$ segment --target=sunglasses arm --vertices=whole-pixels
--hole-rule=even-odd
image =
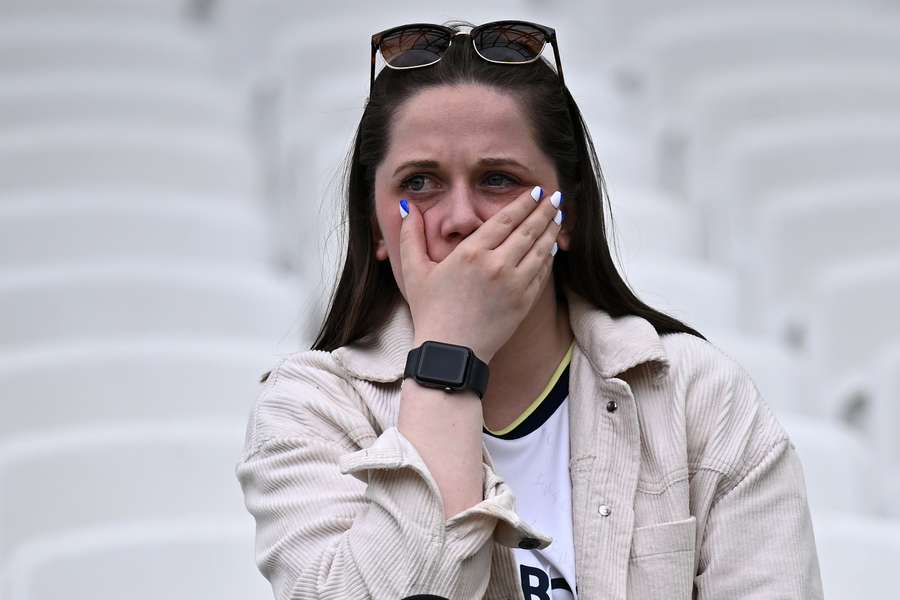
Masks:
[[[555,32],[551,38],[551,43],[553,48],[557,71],[560,82],[563,87],[565,86],[559,53]]]
[[[375,66],[376,61],[377,43],[372,39],[371,46],[371,58],[370,81],[370,87],[369,94],[371,97],[371,92],[374,84]]]

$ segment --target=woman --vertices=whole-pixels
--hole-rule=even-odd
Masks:
[[[536,24],[503,21],[466,30],[453,26],[404,26],[373,35],[371,93],[357,133],[349,170],[347,194],[350,232],[345,267],[314,348],[288,356],[266,376],[248,426],[246,446],[235,471],[257,525],[257,564],[279,599],[394,599],[420,596],[452,599],[613,598],[820,598],[822,593],[802,470],[790,441],[744,370],[690,327],[643,304],[624,284],[611,260],[603,223],[603,181],[589,134],[564,83],[553,30]],[[540,56],[546,40],[555,47],[557,70]],[[374,79],[375,50],[380,50],[389,66]]]

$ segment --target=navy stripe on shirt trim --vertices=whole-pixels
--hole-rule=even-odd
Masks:
[[[517,439],[525,436],[538,429],[552,416],[567,397],[569,392],[569,365],[567,365],[550,391],[537,408],[512,430],[502,435],[496,435],[483,426],[483,432],[494,438],[508,440]]]

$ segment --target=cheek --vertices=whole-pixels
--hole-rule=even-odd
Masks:
[[[387,255],[386,260],[390,267],[402,296],[406,299],[405,284],[403,277],[399,242],[400,236],[400,228],[399,223],[392,223],[384,233],[384,249]]]
[[[396,214],[390,211],[390,208],[382,205],[377,208],[377,215],[378,225],[383,241],[384,248],[388,253],[388,258],[399,260],[399,249],[400,229],[402,224],[399,209],[395,209]]]
[[[395,263],[399,265],[400,257],[400,246],[399,248],[400,232],[398,227],[396,230],[391,230],[386,233],[385,244],[389,259],[393,264]]]
[[[498,212],[514,201],[515,197],[506,201],[501,204],[493,204],[489,205],[485,208],[481,214],[482,220],[486,221],[490,219]]]

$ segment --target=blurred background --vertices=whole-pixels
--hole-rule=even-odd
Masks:
[[[900,596],[900,205],[900,3],[895,0],[656,0],[455,2],[441,7],[401,1],[325,3],[288,0],[0,0],[0,510],[0,597],[18,600],[152,598],[268,599],[272,590],[254,564],[254,527],[234,474],[259,377],[289,353],[309,348],[318,330],[346,243],[339,217],[342,169],[368,94],[370,34],[401,23],[525,19],[556,28],[566,83],[587,118],[608,185],[619,269],[645,303],[681,318],[745,366],[791,436],[803,461],[827,598],[884,598]]]

